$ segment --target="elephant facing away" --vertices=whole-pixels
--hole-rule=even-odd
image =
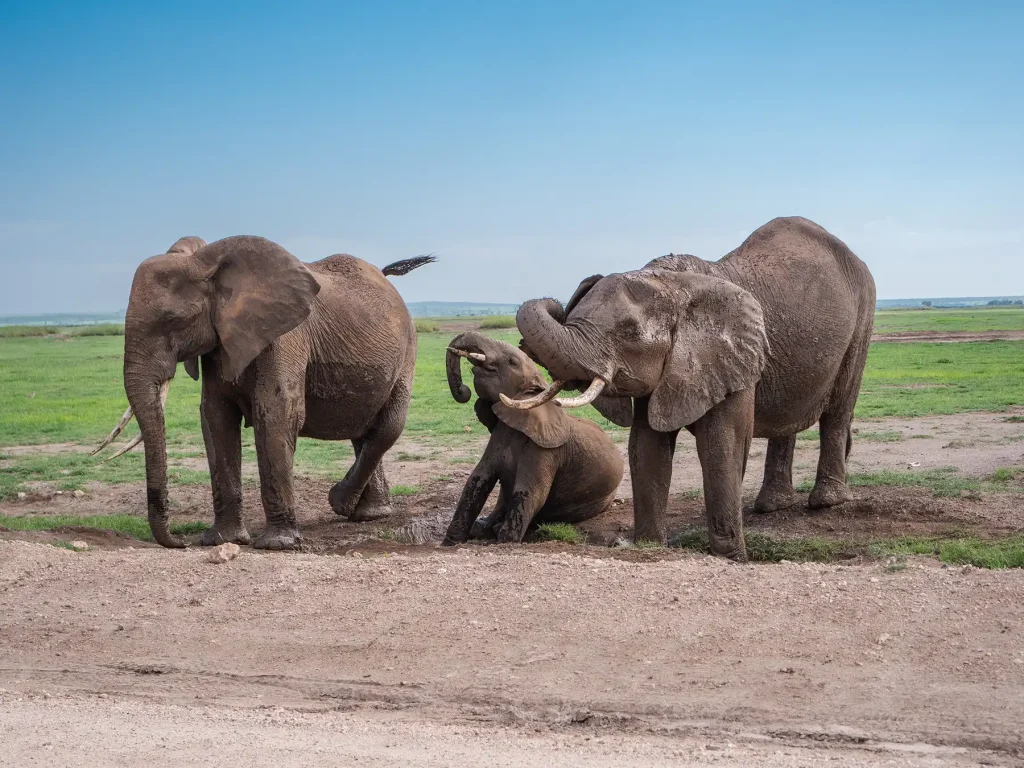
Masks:
[[[113,440],[134,414],[144,440],[149,523],[155,540],[165,547],[183,547],[185,543],[169,532],[164,409],[168,388],[179,361],[194,380],[202,373],[201,421],[212,484],[215,523],[201,536],[204,546],[228,542],[248,544],[251,538],[242,521],[241,432],[243,421],[254,428],[261,492],[267,525],[253,547],[285,550],[301,546],[293,490],[292,466],[297,437],[353,441],[356,459],[343,480],[331,489],[329,502],[336,513],[360,521],[389,512],[389,488],[379,461],[404,429],[413,378],[417,338],[408,310],[385,275],[400,275],[433,260],[433,256],[406,260],[380,269],[352,256],[340,254],[306,265],[276,243],[259,237],[238,235],[207,244],[197,236],[180,239],[165,253],[143,261],[135,273],[125,320],[124,386],[131,407],[97,451]]]
[[[740,560],[747,558],[742,532],[742,480],[752,437],[769,438],[764,479],[754,510],[767,513],[795,503],[791,464],[797,433],[820,422],[820,454],[815,485],[809,498],[810,508],[826,508],[851,498],[846,485],[846,461],[851,445],[851,423],[873,328],[875,285],[867,266],[841,241],[805,218],[777,218],[756,230],[736,249],[715,263],[677,254],[658,258],[636,271],[584,279],[565,308],[553,299],[532,300],[521,307],[516,318],[526,352],[549,370],[557,382],[540,396],[511,407],[527,408],[553,398],[561,387],[587,390],[577,401],[592,402],[606,417],[623,426],[631,425],[629,456],[634,495],[636,538],[662,541],[666,538],[665,515],[676,438],[681,427],[694,433],[702,471],[712,551]]]
[[[465,542],[471,534],[504,542],[520,542],[533,522],[580,522],[600,514],[610,505],[623,476],[622,456],[606,433],[593,422],[570,415],[553,401],[532,410],[517,410],[501,403],[499,397],[525,398],[546,390],[547,383],[538,368],[520,349],[473,331],[454,337],[447,352],[447,376],[453,398],[465,404],[470,398],[470,391],[462,382],[460,363],[464,357],[473,364],[474,388],[478,396],[474,406],[478,418],[492,434],[483,455],[468,479],[443,542],[448,546]],[[495,484],[501,483],[495,513],[474,528],[474,524]]]

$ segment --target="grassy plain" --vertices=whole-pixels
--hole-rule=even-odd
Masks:
[[[876,333],[902,333],[918,331],[953,332],[1024,331],[1024,307],[985,307],[968,309],[905,309],[876,311],[874,329]]]

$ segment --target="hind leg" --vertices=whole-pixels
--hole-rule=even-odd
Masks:
[[[380,463],[383,456],[395,443],[404,428],[410,394],[405,384],[400,382],[396,387],[389,401],[382,409],[373,425],[358,441],[355,461],[343,480],[333,486],[329,495],[330,504],[335,513],[355,521],[365,521],[390,513],[388,486]],[[364,493],[371,484],[370,493]]]
[[[796,503],[797,498],[792,479],[792,467],[796,436],[792,435],[786,437],[769,439],[767,448],[763,483],[754,505],[754,511],[758,513],[768,513],[789,507]]]

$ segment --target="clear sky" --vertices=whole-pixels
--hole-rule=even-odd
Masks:
[[[407,300],[516,302],[540,295],[568,296],[581,278],[596,272],[626,271],[670,250],[717,259],[761,224],[779,215],[806,215],[839,236],[874,270],[879,298],[1024,294],[1024,2],[663,2],[285,2],[6,2],[0,4],[0,314],[121,310],[137,263],[185,235],[259,234],[279,242],[305,261],[347,251],[377,264],[436,250],[442,261],[397,281]]]

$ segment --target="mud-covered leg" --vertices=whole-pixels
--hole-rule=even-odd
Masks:
[[[501,543],[517,543],[523,540],[537,512],[544,506],[550,492],[557,470],[555,455],[550,451],[531,444],[524,449],[517,467],[515,484],[509,499],[508,510],[503,523],[497,533],[497,540]]]
[[[444,546],[453,546],[467,541],[474,522],[480,513],[497,480],[497,475],[492,471],[485,452],[484,458],[477,464],[465,485],[452,520],[449,525],[443,542]]]
[[[253,411],[254,438],[258,461],[262,499],[267,521],[266,530],[252,543],[255,548],[278,550],[300,549],[302,541],[297,526],[292,472],[296,442],[304,417],[304,381],[277,383],[269,375],[254,394]]]
[[[495,539],[498,531],[505,520],[508,513],[511,493],[504,483],[499,483],[499,494],[494,511],[487,517],[478,519],[473,523],[470,533],[470,539]]]
[[[241,518],[243,498],[241,471],[241,425],[242,415],[236,404],[222,397],[207,392],[204,387],[200,411],[202,429],[211,478],[214,510],[214,525],[202,534],[199,542],[205,546],[217,545],[228,542],[246,545],[252,540]]]
[[[846,460],[850,444],[852,413],[848,414],[823,414],[819,422],[820,436],[820,452],[815,485],[809,497],[808,506],[812,509],[829,507],[851,499],[852,495],[846,484]]]
[[[390,501],[390,487],[385,474],[383,461],[379,461],[361,495],[355,510],[350,519],[354,521],[365,521],[377,519],[390,515],[393,511]],[[357,459],[362,449],[363,439],[356,439],[352,441],[355,454]]]
[[[380,508],[369,501],[363,509],[359,508],[364,491],[378,469],[383,456],[396,442],[405,426],[409,395],[403,383],[399,383],[389,401],[381,411],[376,422],[367,433],[360,438],[360,444],[355,461],[343,480],[333,486],[329,496],[330,505],[336,514],[349,517],[352,521],[360,521],[382,516]],[[383,478],[382,468],[379,476]]]
[[[634,504],[634,540],[639,541],[654,541],[664,544],[667,534],[666,514],[672,471],[672,463],[678,432],[659,432],[650,427],[647,418],[648,398],[636,398],[634,402],[633,424],[630,432],[628,449]]]
[[[754,390],[752,388],[731,394],[699,420],[695,425],[696,444],[703,477],[709,538],[712,552],[739,561],[747,560],[742,524],[742,485],[745,466],[753,431],[754,411]]]
[[[769,439],[766,455],[763,484],[754,505],[754,511],[760,513],[768,513],[789,507],[796,503],[797,498],[792,479],[793,460],[796,438],[796,434],[786,437]]]

